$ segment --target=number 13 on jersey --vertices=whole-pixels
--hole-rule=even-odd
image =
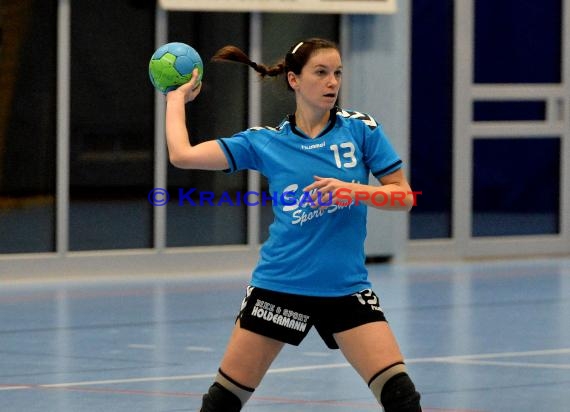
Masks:
[[[330,146],[330,150],[333,151],[334,156],[337,168],[343,168],[341,167],[349,168],[354,168],[357,164],[357,160],[355,156],[355,148],[353,142],[345,142],[338,145],[334,144]]]

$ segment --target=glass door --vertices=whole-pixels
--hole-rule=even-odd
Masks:
[[[455,2],[454,62],[453,195],[453,236],[459,254],[464,257],[472,257],[560,253],[569,251],[569,216],[563,212],[569,208],[570,110],[568,47],[564,40],[568,38],[569,12],[563,0],[544,2],[505,0],[464,0]]]

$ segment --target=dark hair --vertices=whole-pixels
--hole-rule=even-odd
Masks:
[[[245,64],[249,66],[259,73],[261,77],[274,77],[282,74],[286,74],[290,71],[296,74],[300,74],[302,69],[315,51],[322,49],[332,49],[339,50],[338,46],[333,42],[325,39],[317,38],[312,38],[298,42],[290,48],[285,57],[272,66],[269,66],[251,61],[247,54],[237,47],[230,45],[224,47],[218,50],[212,58],[212,61],[231,61]],[[286,77],[285,78],[288,89],[292,90]]]

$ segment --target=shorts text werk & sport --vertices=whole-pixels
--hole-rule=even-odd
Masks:
[[[366,289],[354,294],[340,297],[318,297],[306,296],[284,293],[248,286],[238,317],[241,327],[264,336],[294,345],[299,345],[314,324],[319,334],[330,349],[339,349],[333,334],[351,329],[361,325],[373,322],[386,320],[378,298],[371,289]]]

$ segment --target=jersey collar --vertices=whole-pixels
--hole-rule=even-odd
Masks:
[[[325,129],[317,136],[314,138],[318,138],[328,133],[335,126],[336,120],[336,114],[338,111],[338,107],[334,106],[331,110],[329,116],[329,121]],[[294,114],[288,115],[288,120],[290,124],[292,132],[297,135],[303,138],[308,139],[306,135],[296,128],[296,119]]]

